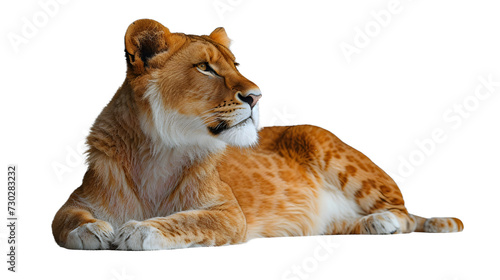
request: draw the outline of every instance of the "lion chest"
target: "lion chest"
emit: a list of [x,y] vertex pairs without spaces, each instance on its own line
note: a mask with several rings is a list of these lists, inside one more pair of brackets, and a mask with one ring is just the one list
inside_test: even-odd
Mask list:
[[178,186],[183,178],[183,166],[187,165],[187,160],[174,154],[166,154],[152,158],[138,166],[138,170],[134,175],[134,180],[136,191],[138,206],[141,210],[143,216],[142,219],[146,219],[158,216],[166,216],[179,211],[183,210],[179,203],[178,199],[173,198],[178,195]]

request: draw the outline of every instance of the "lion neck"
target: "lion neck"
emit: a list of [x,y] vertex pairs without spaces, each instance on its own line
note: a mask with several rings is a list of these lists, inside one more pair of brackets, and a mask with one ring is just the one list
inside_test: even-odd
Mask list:
[[121,165],[126,173],[128,173],[139,196],[150,203],[152,209],[158,208],[163,200],[187,181],[192,186],[204,182],[218,179],[216,167],[224,153],[226,145],[220,142],[191,142],[180,139],[169,139],[169,135],[165,136],[164,131],[157,131],[161,128],[175,132],[175,128],[162,126],[155,123],[154,114],[156,114],[156,122],[164,114],[170,119],[167,123],[171,124],[176,117],[174,112],[167,112],[159,108],[155,108],[147,103],[159,102],[159,100],[148,100],[137,97],[129,84],[125,82],[111,101],[102,112],[97,119],[88,138],[89,150],[89,166],[94,161],[105,158]]

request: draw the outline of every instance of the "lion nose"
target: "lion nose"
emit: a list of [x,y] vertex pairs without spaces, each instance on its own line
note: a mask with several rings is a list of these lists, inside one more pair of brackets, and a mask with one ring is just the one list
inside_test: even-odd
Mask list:
[[240,93],[237,95],[240,100],[249,104],[251,109],[256,105],[258,101],[262,96],[263,95],[259,92],[250,92],[248,95],[244,96]]

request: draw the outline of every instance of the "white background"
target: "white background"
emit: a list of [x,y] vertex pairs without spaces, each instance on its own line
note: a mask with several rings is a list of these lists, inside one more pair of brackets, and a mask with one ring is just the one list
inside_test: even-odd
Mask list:
[[[6,166],[10,163],[18,164],[18,243],[18,274],[8,273],[6,262],[0,264],[1,279],[96,279],[115,280],[160,278],[167,279],[499,279],[498,203],[500,142],[500,86],[493,87],[489,96],[474,97],[475,88],[481,88],[480,77],[500,82],[500,5],[494,1],[389,1],[260,1],[238,0],[176,1],[69,1],[42,8],[50,0],[5,2],[0,12],[1,45],[1,124],[0,167],[4,171],[1,195],[1,216],[6,218]],[[81,144],[92,123],[123,81],[126,69],[123,38],[127,26],[138,18],[154,18],[174,32],[208,34],[218,26],[224,26],[233,42],[232,48],[242,72],[262,89],[261,110],[262,125],[315,124],[328,129],[349,144],[366,154],[398,181],[410,212],[424,216],[456,216],[464,221],[465,231],[458,234],[413,234],[394,236],[340,236],[256,239],[241,245],[154,252],[73,251],[59,248],[53,240],[50,227],[54,214],[80,182],[85,171]],[[6,259],[8,227],[1,225],[0,232],[1,261]],[[340,47],[349,44],[358,51],[347,58]],[[393,12],[380,23],[375,20],[382,10]],[[437,142],[428,142],[436,129],[444,135]],[[454,111],[465,102],[463,116]]]

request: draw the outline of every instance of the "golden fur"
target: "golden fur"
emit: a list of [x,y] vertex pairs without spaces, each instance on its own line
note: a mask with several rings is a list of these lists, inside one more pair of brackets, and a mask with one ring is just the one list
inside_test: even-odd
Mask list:
[[464,224],[457,218],[439,218],[425,219],[408,213],[399,189],[393,180],[365,156],[342,142],[329,131],[313,126],[266,127],[257,132],[259,88],[239,73],[224,29],[218,28],[207,37],[174,33],[154,20],[138,20],[130,25],[125,36],[127,71],[126,79],[111,101],[97,118],[88,137],[88,169],[80,186],[56,214],[52,226],[55,239],[60,246],[75,249],[98,249],[151,250],[240,243],[256,237],[332,234],[381,234],[406,233],[414,231],[443,232],[461,231]]

